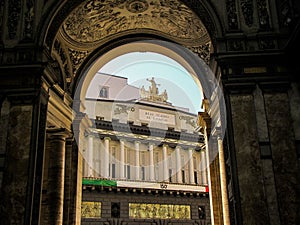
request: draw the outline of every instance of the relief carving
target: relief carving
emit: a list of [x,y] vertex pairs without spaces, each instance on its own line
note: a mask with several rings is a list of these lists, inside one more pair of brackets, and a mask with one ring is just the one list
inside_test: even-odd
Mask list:
[[0,17],[0,29],[2,32],[3,22],[4,24],[4,7],[5,1],[4,0],[0,0],[0,14],[3,15],[3,16]]
[[57,39],[56,40],[54,44],[54,50],[59,58],[61,60],[59,60],[61,64],[61,71],[63,71],[65,75],[67,83],[70,84],[72,82],[73,78],[72,73],[69,68],[70,68],[69,63],[70,59],[67,57],[70,55],[66,54],[65,50],[62,46],[61,42]]
[[211,42],[209,42],[207,43],[199,46],[189,47],[188,47],[191,51],[195,53],[203,60],[208,64],[210,60],[211,46]]
[[78,68],[83,61],[89,53],[89,51],[82,51],[69,48],[69,53],[72,65],[73,65],[73,74],[76,74],[76,72]]
[[226,3],[227,14],[228,26],[230,30],[234,30],[238,29],[238,27],[237,12],[235,0],[227,0]]
[[21,11],[21,5],[22,1],[18,0],[10,0],[8,6],[8,22],[7,20],[8,35],[9,39],[14,39],[16,38],[17,30],[19,26],[20,15]]
[[229,40],[228,43],[228,50],[231,51],[243,51],[244,49],[244,41],[242,40]]
[[172,36],[178,39],[197,40],[207,36],[207,32],[204,26],[197,16],[186,6],[178,1],[166,0],[162,1],[154,0],[149,2],[145,0],[117,1],[118,0],[98,1],[92,1],[90,0],[83,4],[75,10],[70,15],[65,21],[62,28],[69,38],[75,41],[83,43],[89,43],[96,42],[105,37],[128,30],[143,29],[150,29],[159,31]]
[[257,0],[257,4],[258,12],[259,23],[260,29],[264,30],[268,30],[270,29],[269,14],[268,4],[266,0]]
[[253,25],[253,1],[251,0],[241,0],[241,8],[245,22],[246,25],[250,27]]
[[25,20],[24,37],[27,38],[31,39],[33,36],[33,27],[34,9],[34,1],[32,0],[27,0],[26,5]]
[[263,38],[265,39],[261,39],[258,41],[259,47],[259,48],[263,50],[270,49],[274,49],[276,46],[275,40],[273,39],[267,38]]

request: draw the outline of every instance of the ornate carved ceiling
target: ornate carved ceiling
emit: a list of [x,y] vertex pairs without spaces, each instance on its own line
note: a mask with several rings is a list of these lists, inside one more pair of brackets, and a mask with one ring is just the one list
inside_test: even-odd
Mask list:
[[56,37],[55,43],[53,47],[53,54],[63,67],[62,71],[66,77],[68,82],[71,83],[78,69],[86,57],[95,49],[99,47],[109,40],[128,34],[144,33],[153,34],[172,40],[189,48],[205,60],[208,61],[211,50],[211,41],[207,31],[203,24],[194,12],[178,0],[88,0],[83,3],[72,12],[66,19],[62,25]]
[[73,41],[78,43],[93,43],[98,42],[102,39],[109,36],[126,31],[132,31],[138,29],[146,29],[150,32],[160,32],[175,39],[187,42],[203,43],[203,41],[208,41],[209,38],[205,27],[199,19],[191,10],[181,3],[175,0],[166,0],[162,1],[156,0],[149,1],[145,0],[111,0],[103,1],[100,0],[96,1],[87,1],[79,7],[67,18],[62,27],[64,34]]

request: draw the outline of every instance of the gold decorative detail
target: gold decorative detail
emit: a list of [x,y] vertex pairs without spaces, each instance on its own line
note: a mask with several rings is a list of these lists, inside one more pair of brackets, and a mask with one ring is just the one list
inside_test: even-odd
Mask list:
[[185,205],[163,204],[156,204],[136,203],[129,203],[129,218],[132,219],[152,219],[156,218],[163,219],[191,219],[190,206],[191,205]]
[[244,69],[244,73],[266,73],[267,71],[266,67],[245,67]]
[[75,74],[78,68],[89,53],[89,51],[81,51],[69,48],[69,50],[68,48],[70,55],[69,53],[71,61],[73,66],[73,74]]
[[77,7],[64,22],[62,27],[68,37],[77,42],[84,43],[89,43],[96,42],[108,36],[124,31],[140,29],[149,29],[159,31],[172,36],[177,39],[196,40],[207,39],[208,35],[207,30],[193,11],[179,1],[169,0],[162,1],[154,0],[149,4],[144,0],[121,1],[115,0],[99,1],[101,0],[90,0]]
[[81,217],[84,218],[101,218],[101,202],[93,202],[83,201],[81,204]]
[[129,12],[136,13],[141,13],[147,10],[149,6],[146,0],[130,0],[126,5],[126,7]]

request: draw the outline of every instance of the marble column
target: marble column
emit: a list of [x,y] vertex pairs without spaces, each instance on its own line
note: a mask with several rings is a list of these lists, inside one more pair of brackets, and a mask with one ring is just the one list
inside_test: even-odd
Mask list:
[[135,148],[135,179],[138,180],[140,179],[140,166],[139,147],[140,142],[136,141],[134,144]]
[[124,140],[120,140],[120,163],[119,168],[120,178],[123,179],[125,178],[125,172],[124,168],[125,164],[125,144]]
[[164,144],[163,147],[163,179],[164,181],[168,181],[168,160],[167,149],[167,145]]
[[206,150],[204,149],[202,149],[200,154],[201,162],[200,160],[201,164],[201,170],[202,184],[206,185],[208,184],[207,175],[206,157]]
[[154,171],[154,154],[153,152],[154,146],[151,142],[149,145],[149,161],[150,167],[149,165],[150,169],[149,173],[150,177],[150,181],[154,181],[155,180]]
[[48,219],[49,224],[62,225],[63,223],[63,214],[64,192],[64,182],[65,170],[66,138],[67,136],[64,130],[51,130],[53,131],[48,131],[50,144],[49,155],[48,178],[48,198],[49,196],[48,203]]
[[221,193],[222,202],[223,220],[223,224],[226,225],[230,225],[229,209],[228,202],[227,187],[226,176],[226,172],[224,155],[223,142],[220,136],[217,137],[219,156],[220,175]]
[[177,181],[178,183],[182,183],[182,177],[181,168],[182,170],[181,161],[181,157],[180,153],[181,149],[178,145],[175,150],[176,158],[176,167],[177,177]]
[[194,171],[193,155],[193,149],[191,148],[188,149],[189,165],[189,172],[190,184],[195,184]]
[[94,143],[94,138],[92,134],[91,133],[88,137],[88,160],[87,158],[88,164],[88,177],[93,177],[94,175],[94,151],[93,153],[94,149],[93,147]]
[[103,164],[103,177],[105,178],[109,178],[109,159],[110,151],[109,153],[110,144],[110,140],[112,140],[108,137],[105,137],[104,140],[104,155],[103,159],[104,157]]

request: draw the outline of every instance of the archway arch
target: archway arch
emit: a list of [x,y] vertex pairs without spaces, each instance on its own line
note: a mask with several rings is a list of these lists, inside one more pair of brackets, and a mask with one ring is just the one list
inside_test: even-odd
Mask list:
[[[200,5],[195,7],[196,11],[192,11],[188,6],[180,2],[167,1],[163,3],[155,0],[152,5],[145,1],[133,1],[118,3],[113,1],[102,2],[87,1],[70,8],[66,9],[49,27],[45,41],[45,45],[50,51],[52,57],[58,63],[61,88],[73,97],[73,108],[78,114],[83,113],[85,92],[90,81],[98,69],[111,59],[119,55],[133,51],[150,50],[170,57],[186,68],[196,82],[204,91],[206,96],[211,96],[214,91],[220,94],[220,89],[216,90],[216,79],[210,70],[210,76],[205,76],[209,70],[210,54],[214,52],[213,42],[217,36],[222,33],[216,16],[211,17],[213,10],[207,5]],[[214,126],[220,125],[220,119],[213,120]],[[199,17],[199,13],[203,17],[209,31]],[[222,98],[221,103],[224,111],[224,102]],[[220,116],[220,109],[216,115]]]

